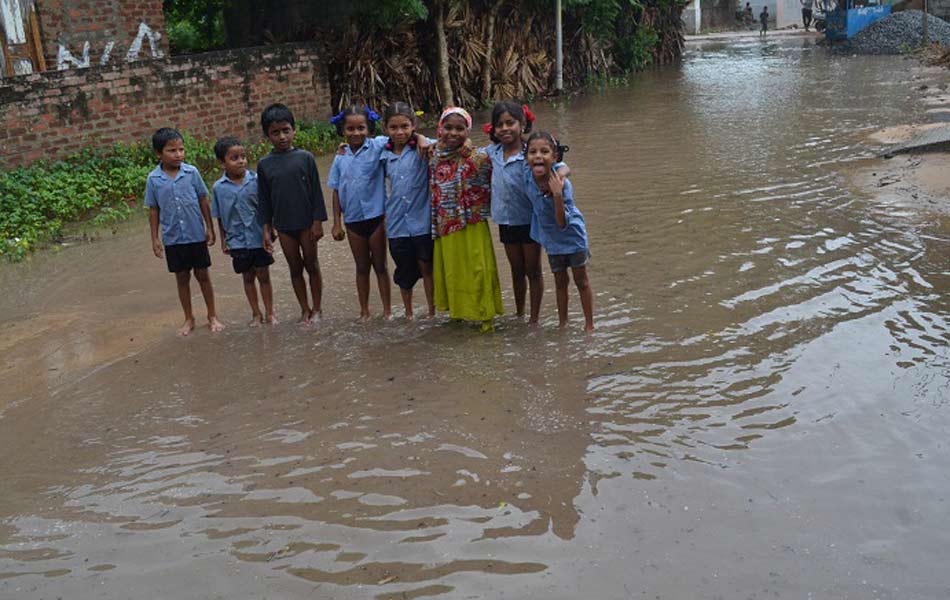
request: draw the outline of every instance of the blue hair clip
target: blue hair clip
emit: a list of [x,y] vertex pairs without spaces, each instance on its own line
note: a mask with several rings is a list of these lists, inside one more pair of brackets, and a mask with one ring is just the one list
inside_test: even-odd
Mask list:
[[368,119],[373,122],[377,122],[381,120],[380,115],[370,108],[366,106],[366,111]]
[[334,125],[335,125],[344,120],[344,111],[340,111],[340,112],[332,117],[331,116],[330,123]]

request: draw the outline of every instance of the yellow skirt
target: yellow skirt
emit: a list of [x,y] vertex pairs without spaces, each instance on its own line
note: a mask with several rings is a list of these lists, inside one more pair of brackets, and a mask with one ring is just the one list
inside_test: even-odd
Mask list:
[[440,310],[448,310],[451,318],[481,322],[483,330],[490,330],[493,316],[504,314],[501,293],[490,229],[487,222],[482,221],[449,235],[435,239],[433,264],[435,305]]

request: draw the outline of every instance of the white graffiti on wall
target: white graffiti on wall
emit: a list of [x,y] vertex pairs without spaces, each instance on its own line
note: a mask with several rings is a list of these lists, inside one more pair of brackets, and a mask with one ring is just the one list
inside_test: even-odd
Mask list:
[[3,26],[7,36],[7,42],[12,45],[26,43],[26,33],[24,29],[24,20],[22,14],[19,0],[0,0],[0,26]]
[[[165,57],[158,42],[161,38],[161,33],[151,29],[146,23],[141,22],[137,34],[131,43],[125,57],[126,62],[133,62],[137,60],[141,52],[143,44],[147,39],[152,58],[159,59]],[[77,58],[63,44],[59,45],[57,56],[57,69],[62,70],[73,68],[85,68],[90,66],[90,44],[88,41],[83,44],[81,57]],[[99,61],[99,65],[105,65],[110,62],[116,43],[110,40],[105,46]]]

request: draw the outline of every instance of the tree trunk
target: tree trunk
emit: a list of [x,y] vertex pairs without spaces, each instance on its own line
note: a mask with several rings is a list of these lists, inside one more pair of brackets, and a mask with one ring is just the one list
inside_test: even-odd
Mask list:
[[494,50],[494,46],[495,28],[498,14],[505,0],[494,0],[491,4],[487,16],[485,55],[483,62],[481,76],[482,81],[481,100],[484,102],[491,100],[492,88],[492,61]]
[[436,76],[438,91],[443,107],[452,106],[455,102],[454,95],[452,90],[449,69],[449,62],[447,36],[445,26],[448,11],[445,0],[435,2],[434,20],[436,39],[436,55],[437,59]]

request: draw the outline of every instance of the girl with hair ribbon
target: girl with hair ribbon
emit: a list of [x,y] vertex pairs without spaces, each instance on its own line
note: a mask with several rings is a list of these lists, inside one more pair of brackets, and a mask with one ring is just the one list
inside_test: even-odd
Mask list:
[[441,310],[448,310],[451,318],[479,322],[481,332],[493,331],[493,318],[503,313],[501,291],[490,230],[486,220],[490,209],[492,162],[485,151],[477,150],[464,157],[462,150],[470,136],[472,120],[468,112],[459,107],[449,107],[443,112],[439,121],[438,142],[429,165],[432,212],[434,294],[435,306]]

